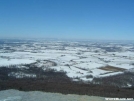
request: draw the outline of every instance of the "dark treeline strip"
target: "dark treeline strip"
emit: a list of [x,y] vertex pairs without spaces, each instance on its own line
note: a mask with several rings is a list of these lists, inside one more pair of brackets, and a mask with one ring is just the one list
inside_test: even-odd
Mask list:
[[126,71],[128,72],[124,72],[124,73],[111,76],[100,78],[94,78],[92,82],[95,84],[106,85],[116,86],[121,88],[125,87],[124,88],[126,87],[127,89],[128,85],[132,85],[130,86],[134,87],[134,73],[132,72]]
[[107,86],[91,84],[87,84],[72,82],[64,82],[65,79],[57,78],[56,79],[52,78],[48,78],[44,80],[40,79],[32,79],[24,78],[22,79],[7,80],[1,81],[0,79],[0,90],[13,89],[17,89],[23,91],[39,91],[50,92],[66,94],[74,94],[94,96],[112,97],[120,97],[125,98],[123,97],[130,98],[134,98],[134,90],[129,89],[125,89],[119,88],[112,86]]
[[[13,89],[17,89],[23,91],[37,91],[52,92],[66,94],[74,94],[94,96],[112,97],[127,98],[134,98],[134,91],[131,87],[131,89],[127,89],[121,88],[117,86],[110,85],[110,81],[112,81],[112,77],[104,78],[104,80],[101,79],[103,78],[96,79],[98,78],[94,79],[94,81],[99,84],[86,84],[81,81],[77,82],[72,81],[72,79],[67,76],[66,73],[67,72],[59,72],[52,69],[45,70],[45,71],[41,68],[36,67],[33,65],[23,65],[30,68],[19,68],[15,67],[18,65],[10,65],[12,66],[4,67],[0,67],[0,90]],[[17,78],[14,76],[8,76],[11,72],[15,72],[16,73],[21,72],[29,74],[34,74],[38,76],[35,78],[23,77],[25,78]],[[115,76],[113,81],[121,80],[117,77],[123,77],[121,76]],[[132,77],[132,74],[128,73],[127,75],[128,75],[127,77]],[[103,82],[103,83],[100,82],[104,81]],[[109,82],[108,83],[108,84],[105,83]],[[123,76],[125,77],[127,76]]]

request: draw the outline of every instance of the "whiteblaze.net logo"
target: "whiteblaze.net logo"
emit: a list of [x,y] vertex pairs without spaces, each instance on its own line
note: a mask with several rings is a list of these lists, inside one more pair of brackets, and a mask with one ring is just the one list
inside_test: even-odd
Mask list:
[[110,100],[108,101],[112,100],[116,100],[119,101],[119,100],[124,101],[122,100],[126,101],[125,100],[133,101],[134,99],[132,98],[105,98],[105,100]]

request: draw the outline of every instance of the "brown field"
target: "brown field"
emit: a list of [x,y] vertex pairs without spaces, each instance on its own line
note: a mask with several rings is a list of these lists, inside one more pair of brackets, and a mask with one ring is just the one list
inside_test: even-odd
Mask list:
[[99,68],[99,69],[107,71],[119,72],[120,71],[125,71],[127,69],[117,67],[106,65],[108,66],[102,67]]

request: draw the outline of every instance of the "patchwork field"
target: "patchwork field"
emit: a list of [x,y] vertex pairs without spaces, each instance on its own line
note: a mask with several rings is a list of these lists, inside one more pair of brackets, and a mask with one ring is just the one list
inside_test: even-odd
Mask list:
[[[99,91],[96,92],[92,89],[88,91],[84,92],[82,87],[80,87],[81,94],[93,95],[106,96],[112,97],[116,91],[118,93],[118,89],[121,88],[121,93],[118,94],[117,97],[122,97],[125,95],[127,97],[132,97],[134,96],[128,93],[133,92],[134,78],[134,56],[133,43],[130,44],[121,42],[100,42],[96,43],[93,41],[60,41],[52,40],[54,41],[42,40],[38,41],[34,40],[21,40],[17,43],[16,40],[4,40],[0,45],[0,90],[8,89],[31,90],[42,90],[44,91],[66,93],[67,87],[71,87],[72,92],[74,94],[78,94],[78,89],[73,89],[80,84],[88,84],[88,86],[95,85],[95,90],[98,86]],[[39,86],[47,83],[60,83],[59,85],[65,84],[63,91],[59,91],[57,87],[53,90],[51,89],[54,85],[50,86],[47,90],[44,88],[46,86]],[[109,86],[116,89],[115,91],[111,91],[111,93],[108,93],[110,90]],[[27,83],[31,83],[31,87],[30,85],[28,89],[26,86]],[[102,93],[101,89],[103,89],[106,93]],[[102,88],[108,86],[106,90]],[[17,80],[16,82],[11,82],[13,80]],[[86,85],[82,86],[86,88]],[[132,90],[128,90],[129,87]],[[32,80],[35,81],[37,82],[32,82]],[[19,86],[13,86],[16,85],[21,85]],[[122,92],[127,92],[123,94]],[[38,85],[39,87],[35,87]]]

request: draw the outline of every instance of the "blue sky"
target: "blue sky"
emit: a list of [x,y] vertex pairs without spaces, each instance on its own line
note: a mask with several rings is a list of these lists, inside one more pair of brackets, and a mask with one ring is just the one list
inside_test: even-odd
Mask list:
[[0,0],[0,37],[12,37],[33,38],[55,38],[88,39],[108,39],[123,40],[121,39],[130,40],[134,40],[134,0]]

